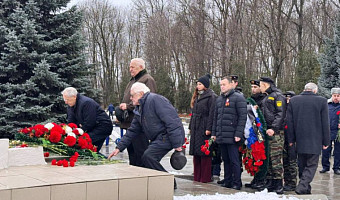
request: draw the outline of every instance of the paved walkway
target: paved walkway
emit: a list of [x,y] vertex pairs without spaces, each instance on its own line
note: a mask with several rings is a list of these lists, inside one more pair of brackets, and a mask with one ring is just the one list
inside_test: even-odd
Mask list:
[[[165,169],[169,172],[175,175],[177,182],[178,188],[173,195],[178,196],[182,196],[188,194],[196,195],[205,194],[213,194],[217,193],[224,194],[230,194],[238,192],[238,191],[222,187],[217,184],[217,179],[210,183],[201,183],[193,181],[193,165],[192,156],[187,155],[188,162],[185,168],[181,170],[177,171],[173,169],[170,165],[170,158],[172,151],[163,158],[161,162]],[[295,192],[285,192],[285,195],[293,195],[299,198],[308,199],[319,199],[340,200],[340,175],[333,174],[333,171],[323,174],[318,173],[322,169],[321,160],[319,166],[312,183],[312,195],[298,195],[296,196]],[[245,183],[249,183],[253,178],[245,172],[242,172],[242,178],[243,186],[241,191],[251,192],[255,192],[254,190],[243,187]],[[103,146],[101,151],[104,155],[108,155],[112,152],[115,147],[114,141],[110,140],[110,144],[107,146]],[[117,159],[125,160],[128,164],[128,157],[126,149],[124,152],[117,155]],[[333,158],[331,161],[331,167],[332,165]],[[188,148],[186,153],[188,154]],[[223,178],[222,174],[220,178]]]

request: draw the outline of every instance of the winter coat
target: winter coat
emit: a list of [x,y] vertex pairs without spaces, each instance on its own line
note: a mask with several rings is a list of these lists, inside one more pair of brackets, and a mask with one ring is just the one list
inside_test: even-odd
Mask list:
[[304,154],[320,154],[323,146],[330,146],[330,138],[329,119],[327,103],[327,99],[319,96],[310,91],[304,91],[299,95],[292,97],[288,106],[287,113],[287,123],[288,143],[296,143],[296,147],[297,153]]
[[276,87],[272,86],[266,90],[267,96],[262,100],[261,109],[267,124],[267,129],[273,129],[275,133],[275,134],[284,129],[284,122],[286,110],[286,99]]
[[332,103],[328,103],[329,115],[330,126],[330,130],[331,140],[335,140],[336,139],[339,128],[338,129],[339,119],[340,115],[337,115],[337,112],[340,112],[340,103],[335,104],[337,103],[330,102]]
[[185,132],[181,121],[175,109],[171,104],[168,99],[160,95],[153,93],[147,92],[139,101],[140,105],[135,107],[134,113],[134,117],[130,127],[128,128],[126,133],[120,142],[118,143],[117,147],[121,152],[128,146],[129,146],[133,138],[142,133],[145,133],[146,137],[151,141],[151,144],[157,144],[157,140],[161,140],[165,142],[169,142],[172,148],[176,148],[181,147],[184,143]]
[[192,115],[190,121],[189,127],[190,133],[190,148],[189,153],[190,155],[205,156],[205,155],[201,150],[201,146],[205,144],[205,140],[209,140],[212,135],[206,135],[205,132],[206,130],[211,131],[212,129],[213,122],[214,106],[215,108],[216,95],[211,89],[207,89],[206,91],[195,100],[193,109],[192,110]]
[[261,107],[263,99],[266,97],[266,94],[260,93],[256,93],[258,94],[253,94],[252,93],[251,98],[255,100],[256,104],[260,107]]
[[216,136],[216,140],[217,144],[235,144],[235,137],[240,137],[238,138],[244,139],[244,131],[245,125],[247,118],[247,104],[245,99],[242,94],[236,93],[232,88],[227,94],[223,94],[218,97],[216,101],[214,115],[212,134],[212,136]]
[[[76,103],[73,107],[68,106],[67,111],[67,119],[68,123],[73,123],[77,124],[77,126],[81,128],[90,135],[92,140],[94,140],[105,137],[110,135],[112,130],[112,123],[110,118],[100,106],[97,102],[90,98],[79,94],[77,94]],[[100,129],[102,131],[96,131],[96,129]]]
[[131,100],[130,99],[130,91],[133,84],[137,82],[144,83],[150,90],[150,92],[156,93],[156,85],[155,81],[152,76],[147,73],[146,69],[145,69],[141,71],[136,75],[137,76],[131,78],[129,83],[128,84],[125,89],[123,98],[122,103],[126,103],[127,104],[127,108],[129,115],[128,119],[127,119],[123,122],[122,122],[120,127],[125,129],[129,127],[134,115],[133,114],[134,107]]

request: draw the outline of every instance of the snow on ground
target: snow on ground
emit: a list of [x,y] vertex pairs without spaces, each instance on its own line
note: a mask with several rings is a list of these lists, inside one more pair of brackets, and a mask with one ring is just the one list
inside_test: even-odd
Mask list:
[[252,193],[243,192],[239,192],[234,194],[227,195],[225,194],[220,194],[216,193],[215,195],[209,195],[205,194],[197,196],[189,195],[190,194],[183,196],[174,196],[174,200],[227,200],[255,200],[299,200],[298,198],[289,196],[281,195],[276,195],[278,194],[272,192],[268,193],[266,189],[264,191]]

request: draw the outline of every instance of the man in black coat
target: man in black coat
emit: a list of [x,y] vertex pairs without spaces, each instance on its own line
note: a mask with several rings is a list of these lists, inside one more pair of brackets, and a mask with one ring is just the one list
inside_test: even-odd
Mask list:
[[220,147],[224,164],[224,182],[223,186],[229,188],[240,190],[242,185],[241,180],[241,172],[239,154],[238,148],[242,139],[244,139],[244,131],[245,125],[247,118],[247,107],[246,101],[242,94],[235,92],[233,88],[232,81],[230,77],[225,77],[220,81],[221,92],[222,94],[216,100],[213,124],[212,131],[212,139],[214,139]]
[[110,118],[100,106],[97,102],[90,98],[82,95],[78,93],[76,89],[72,87],[67,87],[62,92],[63,98],[66,104],[68,105],[67,110],[67,123],[75,123],[79,127],[89,134],[92,140],[93,145],[97,146],[97,151],[99,152],[107,136],[111,134],[113,128],[112,123]]
[[287,111],[287,124],[288,140],[290,147],[296,143],[296,148],[298,155],[299,176],[300,180],[298,185],[294,191],[298,194],[311,194],[311,188],[310,184],[313,179],[318,166],[319,156],[322,149],[326,149],[330,144],[330,132],[327,99],[316,95],[318,89],[316,84],[312,83],[307,83],[304,90],[300,95],[291,98]]
[[116,156],[119,152],[121,152],[131,144],[132,140],[141,134],[145,135],[150,142],[150,144],[144,152],[142,158],[143,165],[148,168],[166,172],[166,171],[160,163],[161,159],[170,151],[174,149],[181,152],[184,142],[185,134],[182,122],[177,113],[175,108],[171,104],[168,99],[160,95],[154,93],[150,93],[150,89],[145,84],[137,82],[132,85],[130,93],[132,102],[135,107],[134,112],[134,117],[131,124],[126,133],[113,152],[108,157]]
[[269,155],[270,157],[267,175],[267,183],[263,186],[259,186],[259,190],[263,189],[264,187],[268,189],[269,192],[275,192],[278,194],[283,194],[283,169],[282,158],[284,138],[283,126],[284,122],[286,107],[286,100],[282,93],[276,87],[274,82],[271,78],[265,77],[260,77],[260,86],[261,92],[267,94],[267,95],[263,100],[261,104],[261,109],[263,113],[265,120],[267,124],[267,130],[266,132],[269,137],[269,144],[270,148]]

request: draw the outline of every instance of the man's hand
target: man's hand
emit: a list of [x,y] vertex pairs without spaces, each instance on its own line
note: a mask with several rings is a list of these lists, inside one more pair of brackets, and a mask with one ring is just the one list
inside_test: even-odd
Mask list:
[[206,130],[205,133],[207,135],[211,135],[211,131]]
[[211,136],[211,139],[214,141],[216,141],[216,136]]
[[340,129],[340,124],[338,124],[338,128]]
[[324,150],[328,148],[328,146],[324,146],[323,144],[323,148]]
[[127,104],[125,103],[121,103],[119,106],[120,109],[122,110],[126,110],[127,108]]
[[268,129],[266,132],[268,136],[273,136],[275,132],[274,131],[273,129]]
[[111,157],[118,155],[117,154],[121,151],[119,149],[115,149],[108,157],[109,160]]
[[177,147],[179,148],[173,148],[177,151],[182,151],[182,147]]
[[238,142],[242,139],[239,137],[235,137],[235,141]]
[[293,146],[293,143],[289,143],[289,146]]

